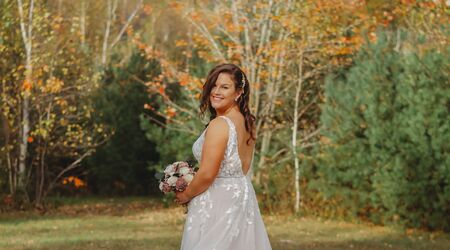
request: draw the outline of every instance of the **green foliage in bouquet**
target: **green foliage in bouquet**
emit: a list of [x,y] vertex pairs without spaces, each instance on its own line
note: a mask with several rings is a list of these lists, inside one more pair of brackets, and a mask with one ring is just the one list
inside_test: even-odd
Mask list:
[[[381,35],[375,44],[370,44],[363,48],[356,58],[353,66],[347,71],[327,79],[325,87],[326,102],[322,107],[321,121],[324,127],[322,135],[330,142],[318,147],[315,173],[316,181],[311,182],[309,188],[318,190],[324,200],[335,201],[335,213],[345,211],[346,215],[354,215],[379,223],[399,223],[409,227],[421,227],[450,230],[450,220],[446,219],[450,213],[450,105],[449,64],[448,49],[445,53],[434,50],[418,50],[414,45],[402,49],[401,42],[391,36]],[[415,44],[420,48],[420,41]],[[404,33],[401,39],[406,37]]]

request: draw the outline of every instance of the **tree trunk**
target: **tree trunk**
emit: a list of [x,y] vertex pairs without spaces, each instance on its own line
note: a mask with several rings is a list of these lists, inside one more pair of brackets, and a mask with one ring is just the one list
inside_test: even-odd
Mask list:
[[107,3],[107,17],[106,26],[105,30],[103,44],[102,49],[102,53],[101,62],[103,66],[104,64],[105,66],[107,57],[108,51],[108,47],[109,41],[108,43],[110,32],[110,30],[112,18],[112,12],[116,10],[114,9],[113,11],[111,0],[108,0]]
[[19,134],[19,156],[18,183],[18,187],[21,191],[25,191],[26,181],[26,165],[28,146],[28,139],[30,128],[30,116],[29,118],[30,106],[29,108],[30,103],[31,87],[33,83],[32,74],[33,70],[32,57],[32,32],[33,24],[32,26],[33,16],[34,0],[30,0],[28,23],[26,28],[24,15],[23,10],[23,4],[22,0],[18,0],[18,5],[20,20],[20,24],[22,36],[26,52],[25,73],[25,81],[23,85],[24,89],[22,93],[22,123],[21,130]]
[[14,173],[13,166],[11,163],[11,158],[9,145],[10,143],[10,129],[8,121],[6,117],[0,111],[0,121],[2,126],[0,127],[2,128],[1,133],[1,138],[4,142],[2,146],[1,144],[0,146],[5,148],[6,163],[7,173],[8,171],[9,186],[9,190],[12,195],[15,193],[16,187],[14,179]]
[[116,19],[116,10],[118,5],[117,0],[112,1],[108,0],[107,9],[107,19],[103,42],[102,53],[101,61],[102,65],[106,65],[109,54],[111,49],[118,43],[128,27],[140,9],[143,3],[143,0],[139,0],[135,7],[133,11],[128,17],[125,23],[122,27],[118,34],[110,44],[109,40],[111,31],[111,25],[113,25]]
[[86,28],[86,0],[81,0],[80,13],[80,32],[81,46],[83,47],[85,46]]
[[297,156],[297,132],[298,128],[299,110],[299,103],[300,93],[302,88],[303,78],[303,53],[301,53],[299,65],[299,73],[295,96],[294,115],[292,131],[292,148],[294,161],[295,171],[295,189],[296,195],[295,206],[295,210],[296,214],[299,210],[300,204],[300,187],[299,183],[300,177],[299,160]]

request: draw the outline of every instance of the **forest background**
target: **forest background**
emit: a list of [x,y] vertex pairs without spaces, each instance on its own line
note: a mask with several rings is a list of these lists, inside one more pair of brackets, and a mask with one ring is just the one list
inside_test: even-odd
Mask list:
[[251,88],[250,107],[257,120],[257,140],[252,179],[262,211],[313,215],[328,218],[353,218],[382,225],[390,224],[435,230],[450,230],[450,201],[450,111],[448,1],[382,0],[193,1],[107,0],[102,1],[24,0],[2,0],[0,7],[0,211],[34,208],[45,211],[48,197],[129,196],[157,197],[164,204],[171,201],[160,193],[154,174],[175,161],[193,159],[191,146],[210,117],[199,116],[199,100],[206,74],[216,64],[225,62],[236,63],[246,72]]

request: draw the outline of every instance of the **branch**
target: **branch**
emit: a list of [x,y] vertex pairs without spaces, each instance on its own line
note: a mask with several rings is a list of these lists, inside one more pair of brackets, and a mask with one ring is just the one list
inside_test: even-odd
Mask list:
[[278,151],[269,158],[272,160],[273,160],[277,157],[282,153],[286,152],[289,150],[286,148],[282,148],[282,149]]
[[145,113],[145,117],[157,123],[163,127],[168,130],[179,131],[187,134],[198,135],[198,133],[193,131],[192,129],[190,130],[182,129],[175,127],[170,127],[166,124],[160,121],[149,115],[146,115]]
[[[219,56],[221,60],[225,60],[225,57],[222,52],[221,52],[219,47],[209,31],[202,22],[200,25],[196,23],[193,19],[189,17],[188,19],[193,26],[208,40],[213,48],[213,51]],[[189,13],[186,13],[186,17],[187,15]]]
[[76,168],[81,161],[88,156],[94,151],[94,147],[86,152],[80,157],[63,170],[58,174],[56,178],[50,183],[43,197],[47,196],[47,195],[53,188],[55,184],[63,174],[64,174],[70,170]]
[[[196,117],[196,114],[195,114],[188,110],[183,108],[180,106],[176,104],[172,101],[170,100],[169,96],[165,95],[166,94],[162,94],[158,93],[164,98],[164,100],[168,102],[168,104],[174,107],[179,110],[184,112],[192,116],[192,117]],[[137,81],[145,85],[147,83],[135,75],[131,74],[130,75],[131,77]]]
[[302,140],[305,141],[311,138],[319,133],[321,129],[319,128],[314,131],[310,133],[306,136],[303,137]]
[[123,34],[126,30],[130,24],[132,20],[136,15],[139,10],[141,5],[142,5],[143,1],[144,0],[140,0],[136,6],[134,10],[127,20],[126,22],[117,36],[112,44],[111,44],[109,48],[113,48],[118,41],[119,41]]
[[315,143],[303,143],[300,145],[302,149],[303,148],[308,148],[318,144],[318,142],[313,142]]

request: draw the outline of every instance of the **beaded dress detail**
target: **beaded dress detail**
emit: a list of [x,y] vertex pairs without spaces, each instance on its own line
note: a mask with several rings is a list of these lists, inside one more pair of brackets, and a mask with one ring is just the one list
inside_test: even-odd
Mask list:
[[[229,135],[224,157],[221,163],[219,172],[213,183],[209,186],[207,190],[192,199],[188,205],[188,212],[184,226],[181,248],[183,250],[261,250],[272,249],[270,243],[259,209],[254,189],[250,178],[252,169],[251,166],[246,176],[243,172],[241,162],[238,152],[237,133],[233,122],[227,116],[218,116],[225,119],[229,127]],[[200,163],[206,128],[192,146],[192,150],[195,158]]]

